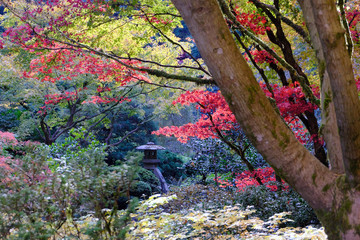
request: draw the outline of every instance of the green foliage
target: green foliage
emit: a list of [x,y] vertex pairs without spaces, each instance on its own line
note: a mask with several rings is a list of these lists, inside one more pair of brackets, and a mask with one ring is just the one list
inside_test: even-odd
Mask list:
[[[287,217],[290,213],[277,213],[266,219],[264,212],[276,211],[272,208],[261,209],[272,205],[276,205],[276,201],[285,201],[281,196],[270,196],[265,205],[259,205],[259,214],[252,208],[244,208],[240,205],[236,204],[246,197],[240,193],[226,191],[213,186],[193,185],[181,188],[174,188],[174,192],[164,197],[157,195],[141,202],[135,213],[136,199],[130,200],[127,210],[117,211],[117,199],[129,190],[127,186],[133,186],[139,194],[151,190],[150,185],[142,181],[132,181],[132,176],[136,175],[141,180],[155,182],[154,176],[148,170],[139,170],[135,167],[140,154],[129,154],[129,162],[120,166],[107,167],[103,160],[106,154],[102,145],[91,136],[85,141],[85,129],[72,130],[69,138],[65,139],[64,143],[38,147],[28,144],[18,145],[17,152],[28,152],[20,159],[9,162],[9,166],[18,170],[9,174],[3,164],[0,171],[12,181],[2,180],[0,187],[0,238],[5,239],[71,239],[187,239],[191,238],[210,239],[265,239],[270,235],[279,239],[305,239],[315,236],[321,239],[326,237],[323,231],[312,227],[302,228],[284,227],[293,221]],[[272,193],[258,187],[259,191],[246,198],[256,204],[254,195],[264,197]],[[58,165],[54,164],[56,159],[48,157],[55,155],[61,160]],[[52,171],[48,170],[48,163],[52,163],[51,167]],[[261,219],[252,216],[261,215]],[[285,191],[277,194],[287,194]],[[113,209],[104,208],[109,206]]]
[[128,162],[128,160],[135,161],[136,161],[140,163],[142,160],[144,155],[145,154],[139,151],[130,151],[126,154],[125,158]]
[[152,190],[149,184],[145,182],[141,181],[137,181],[133,183],[132,184],[130,190],[130,195],[132,196],[139,197],[150,196],[152,192]]
[[[133,181],[132,182],[129,189],[129,193],[131,197],[146,198],[155,193],[160,191],[160,183],[158,179],[155,174],[148,170],[137,166]],[[143,158],[143,153],[139,151],[129,151],[125,157],[127,162],[133,162],[139,164]],[[127,207],[128,198],[126,197],[120,197],[117,201],[120,209]],[[117,166],[113,166],[110,168],[118,168]]]
[[103,143],[102,145],[91,133],[87,139],[85,139],[85,134],[88,132],[83,128],[70,130],[70,136],[65,139],[63,143],[56,143],[51,145],[51,156],[52,156],[49,160],[49,165],[53,171],[62,172],[66,172],[71,171],[76,169],[87,168],[90,166],[95,166],[100,169],[94,171],[101,171],[101,168],[107,167],[104,160],[107,154],[106,151],[106,147]]
[[320,224],[313,210],[296,192],[290,189],[289,191],[280,191],[274,192],[265,186],[259,186],[249,187],[243,192],[233,192],[221,189],[211,185],[202,185],[197,184],[184,187],[173,188],[171,194],[176,194],[178,198],[162,206],[164,211],[170,213],[178,212],[182,210],[192,208],[196,210],[210,210],[216,208],[223,208],[230,205],[241,204],[241,206],[253,206],[256,211],[253,215],[265,221],[267,219],[273,215],[282,212],[291,212],[289,218],[293,220],[287,223],[287,226],[300,227],[304,227],[310,224]]
[[[197,139],[192,139],[188,145],[195,154],[190,161],[185,164],[185,172],[187,176],[194,177],[196,180],[200,175],[200,182],[203,184],[207,183],[207,179],[214,174],[218,176],[221,174],[232,172],[233,173],[238,173],[248,169],[247,167],[238,154],[237,154],[227,145],[219,139],[208,138],[203,140]],[[242,140],[241,144],[247,146],[243,156],[255,167],[260,167],[266,165],[266,164],[260,154],[256,151],[254,147],[249,144],[247,140]],[[243,139],[243,134],[239,131],[232,131],[231,137],[235,139]],[[232,140],[235,142],[238,140]]]
[[124,109],[118,113],[114,114],[109,114],[109,118],[112,121],[106,124],[101,124],[94,132],[97,138],[102,142],[104,142],[109,133],[110,129],[112,129],[111,138],[109,144],[115,143],[121,139],[125,134],[139,127],[139,129],[126,138],[126,140],[117,145],[112,147],[109,152],[107,159],[107,163],[111,164],[115,164],[116,160],[122,160],[127,159],[126,154],[130,151],[134,150],[138,146],[151,141],[155,141],[154,136],[150,134],[155,128],[153,121],[147,121],[143,123],[144,119],[148,119],[152,114],[152,110],[147,108],[147,106],[137,100],[138,104],[132,103],[136,101],[134,99],[133,101],[127,105],[130,105],[129,109]]
[[[54,232],[54,228],[48,227],[49,224],[44,221],[39,221],[43,218],[46,219],[51,216],[60,221],[64,221],[64,216],[61,211],[63,206],[56,198],[65,198],[58,181],[46,176],[50,172],[46,172],[47,155],[49,152],[47,148],[40,148],[31,153],[29,153],[21,159],[15,159],[8,162],[10,168],[14,169],[16,165],[16,170],[9,172],[2,166],[0,170],[2,177],[0,185],[0,217],[0,235],[2,239],[7,239],[11,231],[16,231],[10,239],[47,239]],[[54,207],[53,204],[59,204],[58,207]],[[59,224],[54,222],[55,228]]]
[[[191,208],[176,212],[168,213],[163,211],[163,207],[179,199],[176,194],[171,194],[167,196],[161,196],[160,194],[152,196],[147,200],[141,202],[135,214],[128,215],[124,212],[119,212],[118,216],[132,217],[132,222],[127,226],[129,231],[125,235],[127,240],[137,239],[142,239],[146,240],[155,239],[222,239],[250,239],[254,240],[263,239],[279,239],[283,240],[288,239],[304,239],[318,239],[325,240],[326,236],[323,230],[312,227],[301,228],[283,227],[285,222],[292,221],[286,217],[290,214],[286,212],[277,214],[264,221],[252,216],[256,211],[250,207],[242,211],[239,205],[214,208],[210,210],[200,209],[196,210]],[[87,216],[81,221],[76,221],[80,229],[81,227],[95,220],[92,216]]]
[[184,157],[178,154],[173,153],[169,151],[162,151],[158,152],[158,157],[160,161],[160,163],[159,167],[165,179],[170,182],[176,181],[180,179],[180,177],[185,176],[183,168],[184,161]]
[[152,193],[161,191],[160,190],[159,187],[160,186],[160,182],[158,178],[156,177],[154,173],[148,170],[140,167],[137,173],[137,178],[135,178],[135,180],[139,180],[148,184],[151,188]]
[[[26,153],[22,158],[5,158],[0,167],[0,172],[3,177],[0,183],[0,238],[5,239],[48,239],[57,236],[62,239],[68,236],[84,239],[79,235],[91,237],[93,239],[123,239],[126,231],[126,226],[130,218],[130,213],[134,211],[135,202],[131,201],[125,214],[121,216],[116,215],[117,209],[117,199],[121,196],[125,196],[129,189],[137,169],[137,163],[130,161],[120,166],[109,167],[103,162],[106,155],[104,146],[94,139],[84,140],[85,129],[72,130],[70,136],[63,144],[55,144],[51,146],[40,146],[36,148],[27,146]],[[93,217],[92,221],[80,226],[77,222],[89,215]],[[112,208],[105,211],[104,207]],[[70,231],[73,234],[67,235]],[[21,149],[16,149],[18,153]]]
[[238,205],[219,208],[214,208],[210,210],[201,209],[197,210],[191,208],[171,213],[163,212],[163,206],[171,204],[177,204],[172,202],[180,200],[176,193],[168,196],[162,197],[156,195],[141,203],[136,214],[133,215],[134,220],[129,227],[130,231],[127,235],[127,239],[220,239],[269,239],[270,235],[272,239],[325,239],[327,238],[323,230],[312,227],[302,228],[283,227],[285,222],[292,221],[286,217],[290,214],[286,212],[277,214],[264,221],[250,215],[256,212],[251,207],[243,210]]
[[293,221],[290,225],[293,226],[299,226],[303,227],[312,224],[320,224],[313,210],[305,201],[301,196],[292,189],[284,191],[272,191],[264,185],[260,186],[250,186],[246,188],[244,192],[235,193],[238,195],[237,202],[242,204],[244,206],[253,205],[258,211],[254,214],[262,219],[266,219],[275,214],[281,212],[290,212],[292,213],[290,217]]
[[[0,130],[3,131],[8,131],[13,128],[19,125],[19,120],[22,113],[22,111],[18,109],[11,109],[0,106]],[[0,92],[1,94],[1,90]]]
[[209,210],[215,208],[222,208],[226,206],[232,205],[236,203],[236,195],[228,191],[223,190],[211,185],[192,184],[188,186],[178,187],[173,187],[170,194],[176,194],[178,198],[162,206],[164,211],[170,213],[179,212],[179,211],[192,208],[196,210],[202,209],[203,210]]

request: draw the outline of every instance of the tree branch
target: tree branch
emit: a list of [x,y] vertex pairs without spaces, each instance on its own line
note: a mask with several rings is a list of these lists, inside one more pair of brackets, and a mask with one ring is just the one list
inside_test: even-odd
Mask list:
[[[254,5],[258,8],[262,9],[267,15],[270,19],[273,18],[271,14],[269,13],[268,9],[269,9],[279,18],[285,23],[296,31],[304,40],[306,42],[311,45],[310,39],[308,35],[304,29],[299,25],[296,24],[286,17],[282,15],[276,7],[268,4],[265,4],[261,2],[258,0],[250,0],[250,2],[254,3]],[[271,21],[274,22],[274,19]]]
[[353,42],[352,40],[350,31],[348,21],[347,23],[346,15],[344,7],[344,0],[338,0],[338,4],[340,11],[340,15],[343,28],[344,26],[345,32],[345,37],[347,49],[349,54],[350,58],[352,57],[353,47]]
[[237,21],[236,17],[232,14],[224,0],[218,0],[219,3],[223,12],[235,25],[234,27],[238,28],[253,40],[257,43],[277,60],[278,60],[281,65],[285,67],[288,71],[296,77],[296,79],[300,84],[303,90],[305,95],[312,103],[317,105],[318,107],[320,104],[320,99],[316,98],[311,89],[307,84],[305,78],[297,73],[297,71],[289,64],[277,54],[264,42],[244,27],[242,26],[240,22]]
[[192,60],[196,62],[200,70],[201,70],[209,76],[211,76],[209,72],[202,67],[201,65],[193,55],[189,52],[180,44],[174,41],[167,36],[158,28],[153,24],[151,22],[147,15],[143,12],[149,24],[155,29],[166,39],[171,43],[181,48],[181,50],[190,56]]
[[153,75],[158,77],[162,77],[170,79],[186,81],[193,82],[199,84],[212,84],[214,80],[205,80],[197,78],[189,77],[190,76],[171,74],[160,70],[152,69],[135,67],[124,63],[120,57],[113,53],[100,50],[91,47],[85,44],[79,42],[73,39],[68,37],[68,36],[58,29],[57,30],[62,36],[66,38],[69,42],[64,41],[46,36],[41,36],[44,37],[44,38],[70,46],[77,48],[84,49],[86,49],[93,53],[98,54],[96,55],[107,57],[107,58],[112,59],[124,66],[131,69],[148,73],[149,75]]

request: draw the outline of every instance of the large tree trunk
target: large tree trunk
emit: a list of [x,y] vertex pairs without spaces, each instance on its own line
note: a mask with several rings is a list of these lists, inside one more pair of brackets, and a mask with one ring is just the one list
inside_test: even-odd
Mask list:
[[337,179],[336,182],[338,193],[333,192],[334,199],[332,200],[333,208],[325,211],[323,210],[315,209],[316,214],[324,227],[329,240],[360,240],[360,192],[354,189],[350,190],[350,184],[346,183],[345,176],[343,175]]
[[[252,143],[281,177],[299,192],[304,199],[314,208],[323,224],[330,239],[360,239],[360,195],[359,190],[351,187],[357,180],[360,161],[356,161],[360,147],[356,151],[347,139],[342,146],[343,156],[356,168],[352,171],[345,171],[352,176],[339,175],[325,167],[307,150],[298,142],[293,134],[274,110],[256,80],[253,74],[236,45],[224,19],[217,0],[172,0],[179,11],[193,36],[202,57],[239,123]],[[359,125],[355,121],[356,114],[347,114],[339,118],[349,124]],[[344,126],[338,119],[340,137],[349,134],[349,126]],[[348,104],[349,98],[342,96],[339,104],[334,100],[335,109],[337,114],[345,114],[345,112],[336,110],[336,106],[341,103]],[[360,127],[348,136],[357,143],[359,138]],[[345,85],[351,90],[351,77],[347,73]],[[334,77],[342,79],[332,71],[329,75],[330,81]],[[325,62],[330,63],[337,59],[327,58]],[[353,93],[351,93],[350,102],[355,103]],[[344,149],[348,151],[355,151],[355,153],[346,153]],[[331,84],[332,88],[338,87],[336,84]]]

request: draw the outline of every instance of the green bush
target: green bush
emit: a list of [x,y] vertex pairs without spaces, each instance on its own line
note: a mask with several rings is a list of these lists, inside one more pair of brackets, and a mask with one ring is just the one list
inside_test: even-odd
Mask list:
[[184,162],[183,156],[173,153],[169,151],[162,151],[158,152],[158,157],[160,161],[160,163],[159,167],[165,179],[169,182],[177,181],[181,178],[179,177],[185,176],[183,168]]
[[320,223],[312,209],[294,190],[273,192],[267,186],[259,186],[247,187],[244,192],[232,192],[224,189],[220,189],[213,185],[194,184],[192,185],[181,187],[174,187],[169,195],[176,194],[178,198],[162,206],[165,212],[172,213],[187,209],[206,210],[217,208],[223,208],[231,205],[240,204],[244,210],[249,206],[253,206],[256,211],[253,215],[265,221],[265,220],[274,215],[283,212],[290,212],[292,213],[288,218],[293,220],[295,222],[288,222],[286,226],[303,227],[312,224],[318,225]]
[[148,183],[141,181],[136,181],[132,183],[130,190],[130,195],[133,196],[141,198],[144,195],[148,197],[151,195],[152,191],[150,185]]
[[246,188],[244,192],[237,193],[237,202],[244,206],[252,205],[256,210],[255,215],[264,220],[277,213],[284,212],[291,212],[292,214],[289,218],[295,221],[289,225],[303,227],[312,224],[319,224],[319,221],[316,216],[313,210],[298,193],[291,189],[284,191],[272,191],[264,185],[260,186],[250,186]]
[[289,222],[288,213],[278,213],[268,219],[264,220],[252,216],[256,210],[251,207],[241,211],[239,204],[222,207],[213,206],[211,210],[179,207],[179,211],[165,212],[166,205],[178,206],[186,199],[179,199],[178,194],[173,194],[165,196],[159,194],[150,197],[149,199],[141,202],[136,213],[131,216],[136,220],[132,222],[126,237],[127,240],[150,239],[204,239],[221,240],[248,239],[254,240],[277,239],[295,239],[299,240],[312,239],[325,240],[327,237],[322,228],[317,228],[313,226],[308,226],[305,228],[284,227],[285,223]]
[[167,195],[168,196],[175,194],[178,198],[162,206],[164,211],[170,213],[179,212],[183,210],[193,209],[198,210],[208,210],[216,208],[222,208],[226,206],[232,205],[236,203],[236,197],[233,193],[219,188],[213,185],[191,184],[192,185],[177,187],[173,187]]
[[156,192],[160,192],[160,182],[159,180],[152,171],[143,168],[139,168],[138,172],[137,173],[137,178],[134,179],[139,180],[146,183],[150,185],[152,193],[153,194]]
[[[118,198],[125,195],[129,191],[128,187],[131,183],[137,169],[137,165],[130,162],[110,169],[104,162],[106,147],[90,136],[86,147],[80,144],[84,138],[85,129],[71,131],[70,138],[65,139],[64,143],[47,146],[13,142],[12,150],[27,153],[22,156],[18,154],[14,155],[10,152],[2,156],[0,151],[0,175],[4,177],[0,184],[0,239],[51,239],[56,236],[63,239],[71,232],[75,231],[77,235],[86,235],[92,239],[123,239],[126,231],[126,225],[130,218],[130,212],[134,212],[134,204],[130,204],[127,213],[120,218],[116,215],[117,207],[115,203]],[[79,228],[74,221],[91,214],[96,219],[92,223]],[[104,205],[112,208],[104,212]],[[4,150],[10,147],[4,146]]]
[[[138,162],[139,164],[141,163],[143,159],[144,153],[137,150],[133,150],[135,151],[131,151],[127,152],[126,156],[125,157],[125,161],[129,161]],[[123,160],[119,160],[116,162],[120,162]]]
[[22,113],[22,111],[18,109],[4,108],[6,107],[0,106],[0,131],[7,131],[13,128],[18,126],[20,122],[19,120]]

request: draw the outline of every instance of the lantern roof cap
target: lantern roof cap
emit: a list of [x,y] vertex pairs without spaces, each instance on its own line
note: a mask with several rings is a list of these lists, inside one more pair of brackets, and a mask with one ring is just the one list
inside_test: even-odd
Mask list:
[[152,142],[148,142],[147,144],[140,146],[136,147],[137,150],[164,150],[165,148],[159,145],[156,145]]

